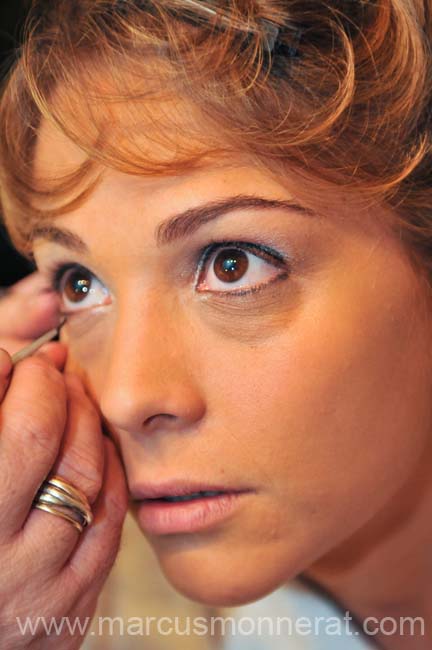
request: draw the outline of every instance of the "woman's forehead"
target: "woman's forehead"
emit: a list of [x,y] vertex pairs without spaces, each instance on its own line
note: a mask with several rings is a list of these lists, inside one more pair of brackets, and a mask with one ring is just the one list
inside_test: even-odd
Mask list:
[[[102,166],[101,182],[85,201],[84,213],[90,214],[97,203],[104,203],[108,192],[111,197],[138,197],[157,208],[160,203],[178,205],[184,210],[210,200],[217,200],[228,194],[233,195],[245,193],[276,199],[280,198],[293,200],[314,211],[313,196],[309,202],[307,193],[293,174],[278,175],[249,155],[238,152],[221,153],[204,157],[197,168],[182,168],[171,174],[156,173],[143,175],[124,173],[118,169]],[[52,122],[44,119],[40,126],[35,153],[35,176],[43,181],[73,174],[75,170],[87,162],[88,154]],[[344,228],[348,230],[357,220],[348,201],[329,197],[327,207],[322,203],[316,211],[318,217],[345,220]],[[147,133],[137,129],[135,133],[135,146],[144,148],[150,145],[158,146]],[[370,228],[370,215],[366,211],[360,219],[365,227]],[[161,158],[175,154],[160,147]],[[378,211],[375,207],[373,221],[377,222]],[[377,228],[377,235],[382,234],[381,228]],[[51,197],[46,208],[51,208]],[[333,208],[337,201],[337,211]]]
[[[135,193],[140,190],[148,197],[150,193],[156,196],[167,188],[174,194],[178,194],[178,188],[185,183],[194,188],[192,199],[208,192],[211,186],[215,195],[222,194],[225,186],[235,185],[237,181],[253,183],[262,190],[267,186],[275,195],[286,189],[279,180],[248,156],[241,153],[227,155],[221,152],[218,156],[209,156],[203,160],[199,168],[183,169],[170,175],[158,174],[137,175],[124,173],[120,170],[104,167],[101,185],[108,185],[114,191],[120,194],[124,191]],[[56,178],[72,173],[88,160],[88,154],[55,125],[45,119],[40,127],[35,154],[35,176],[44,179]],[[144,132],[136,132],[136,144],[146,146],[150,140]],[[241,185],[237,185],[238,193],[241,193]],[[169,152],[160,152],[168,156]]]
[[[61,128],[53,119],[42,118],[36,139],[34,170],[36,182],[40,179],[43,187],[45,180],[56,181],[74,173],[91,159],[113,181],[113,170],[131,175],[128,181],[136,186],[169,187],[167,179],[194,175],[203,182],[206,177],[223,177],[226,169],[249,168],[249,175],[257,180],[257,191],[266,184],[273,189],[278,185],[305,206],[327,217],[345,219],[347,229],[355,220],[369,228],[375,224],[378,236],[382,231],[378,224],[381,209],[376,206],[371,210],[362,208],[359,215],[353,207],[358,199],[351,200],[348,193],[329,187],[324,194],[321,183],[304,175],[296,176],[295,170],[286,166],[283,173],[252,155],[249,150],[241,151],[232,147],[222,122],[218,125],[202,113],[198,107],[181,95],[168,91],[163,95],[158,88],[150,88],[148,93],[131,101],[116,99],[116,89],[110,80],[96,77],[93,89],[85,85],[87,96],[75,88],[70,91],[61,86],[52,98],[53,113],[62,116]],[[130,75],[128,80],[124,81],[125,87],[133,85]],[[123,173],[114,180],[124,183]]]
[[76,144],[59,128],[51,121],[43,119],[38,130],[34,159],[34,165],[35,177],[43,179],[65,175],[72,172],[78,167],[85,163],[88,157],[84,150]]
[[[142,173],[163,172],[165,167],[171,167],[175,173],[176,161],[182,169],[196,164],[201,157],[223,157],[233,149],[228,134],[224,134],[223,124],[217,125],[201,113],[198,107],[181,96],[170,96],[132,101],[110,99],[109,95],[90,98],[65,94],[52,102],[52,116],[42,118],[37,134],[34,158],[35,178],[70,172],[90,159],[126,171]],[[245,151],[236,151],[239,157],[251,156]]]

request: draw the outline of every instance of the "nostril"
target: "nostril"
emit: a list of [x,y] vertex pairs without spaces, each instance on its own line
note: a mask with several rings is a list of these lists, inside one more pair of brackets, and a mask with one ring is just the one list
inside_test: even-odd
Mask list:
[[164,413],[160,413],[152,416],[151,416],[145,420],[144,425],[144,426],[148,427],[151,423],[152,424],[155,419],[158,418],[162,417],[163,418],[167,418],[171,419],[177,417],[172,414]]

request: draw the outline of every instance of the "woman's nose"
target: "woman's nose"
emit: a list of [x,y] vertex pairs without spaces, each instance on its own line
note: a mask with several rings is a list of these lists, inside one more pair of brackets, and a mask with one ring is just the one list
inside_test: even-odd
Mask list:
[[203,416],[205,411],[204,401],[198,385],[190,352],[193,348],[193,343],[175,315],[160,311],[156,306],[152,309],[141,310],[139,314],[127,317],[126,313],[118,318],[114,329],[107,367],[100,398],[100,407],[104,416],[112,427],[133,433],[156,432],[158,428],[165,430],[179,430],[189,427]]

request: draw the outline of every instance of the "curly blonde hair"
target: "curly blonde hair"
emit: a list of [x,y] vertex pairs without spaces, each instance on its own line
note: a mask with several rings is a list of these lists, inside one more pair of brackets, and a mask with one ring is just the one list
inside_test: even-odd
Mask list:
[[[0,105],[0,194],[5,222],[18,249],[31,251],[31,232],[35,221],[54,217],[79,205],[94,186],[105,166],[133,174],[176,174],[205,163],[212,156],[241,153],[283,177],[297,177],[297,186],[315,205],[325,196],[349,197],[389,207],[400,237],[432,281],[432,55],[432,0],[73,0],[42,1],[33,3],[23,45],[6,82]],[[87,154],[84,164],[60,178],[36,178],[33,161],[41,120],[49,120]],[[55,197],[52,210],[39,211],[37,198]],[[137,130],[148,134],[148,146],[132,136]]]

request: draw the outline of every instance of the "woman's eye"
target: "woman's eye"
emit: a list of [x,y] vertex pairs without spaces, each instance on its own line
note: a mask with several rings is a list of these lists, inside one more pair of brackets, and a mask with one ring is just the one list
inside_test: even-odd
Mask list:
[[198,292],[206,292],[227,293],[237,295],[243,295],[260,289],[287,274],[287,265],[280,254],[268,252],[264,247],[247,243],[241,243],[234,245],[212,245],[204,253],[204,260],[201,264],[198,281],[196,288]]
[[62,311],[66,313],[74,312],[108,303],[109,301],[109,293],[106,287],[102,284],[98,278],[87,269],[79,267],[74,267],[67,269],[59,269],[55,275],[54,286],[60,298]]

